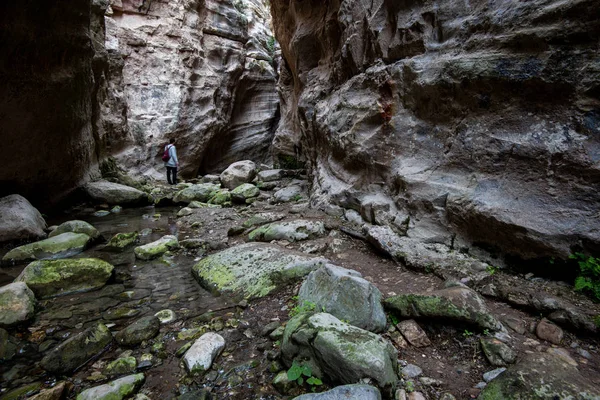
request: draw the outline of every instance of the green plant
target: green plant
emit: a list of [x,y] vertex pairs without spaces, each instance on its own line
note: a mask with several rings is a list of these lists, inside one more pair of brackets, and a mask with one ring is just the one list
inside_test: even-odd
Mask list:
[[490,334],[490,333],[489,329],[484,329],[483,334],[485,336],[489,336]]
[[289,315],[291,317],[295,316],[301,313],[308,312],[312,312],[316,310],[316,303],[308,301],[304,301],[301,303],[299,303],[290,310]]
[[393,325],[397,325],[400,322],[398,318],[393,314],[389,314],[390,320]]
[[499,269],[493,266],[488,266],[486,269],[486,270],[490,275],[494,275],[498,270]]
[[600,329],[600,315],[596,315],[596,316],[592,318],[594,323],[598,329],[599,327]]
[[291,199],[291,201],[296,202],[298,202],[302,200],[303,198],[301,194],[298,194],[294,195]]
[[580,269],[580,273],[575,280],[575,290],[583,292],[600,301],[600,259],[595,257],[585,255],[581,253],[576,253],[569,256],[570,259],[577,260]]
[[405,390],[410,393],[415,391],[415,386],[413,381],[409,380],[405,382],[404,385]]
[[273,36],[269,36],[266,42],[266,46],[269,51],[270,54],[273,54],[275,50],[275,42],[276,44],[275,37]]
[[322,385],[322,381],[318,378],[312,376],[312,371],[310,367],[304,364],[301,364],[296,361],[294,361],[292,365],[287,372],[287,376],[290,381],[295,381],[299,384],[297,385],[301,385],[305,382],[311,386],[318,386]]
[[463,336],[466,338],[473,336],[473,332],[471,332],[466,329],[465,329],[463,333]]

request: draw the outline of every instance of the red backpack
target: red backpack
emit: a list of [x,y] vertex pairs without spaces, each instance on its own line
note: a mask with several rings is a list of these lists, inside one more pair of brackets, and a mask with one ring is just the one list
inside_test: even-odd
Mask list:
[[162,159],[164,162],[168,162],[169,161],[171,157],[170,156],[170,152],[169,152],[172,145],[167,145],[163,154]]

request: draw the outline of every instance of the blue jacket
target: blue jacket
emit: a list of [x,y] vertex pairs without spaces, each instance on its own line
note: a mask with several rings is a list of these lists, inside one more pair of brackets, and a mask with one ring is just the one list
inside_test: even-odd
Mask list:
[[164,163],[166,167],[177,167],[178,161],[175,145],[169,144],[165,146],[165,152],[168,148],[170,158],[168,162]]

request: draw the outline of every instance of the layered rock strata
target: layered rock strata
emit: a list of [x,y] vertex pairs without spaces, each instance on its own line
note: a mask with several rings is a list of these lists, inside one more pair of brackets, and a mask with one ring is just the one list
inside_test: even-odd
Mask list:
[[271,2],[275,33],[284,57],[279,90],[282,96],[281,120],[276,136],[277,152],[289,154],[300,151],[310,165],[314,192],[311,200],[317,204],[332,201],[361,213],[366,222],[389,225],[400,233],[423,242],[443,243],[456,249],[476,244],[525,259],[549,256],[565,257],[577,248],[596,252],[600,246],[600,232],[597,228],[600,168],[600,60],[596,54],[600,32],[600,10],[593,0],[570,2],[543,0],[532,2],[447,1],[401,2],[383,0],[307,1],[275,0]]

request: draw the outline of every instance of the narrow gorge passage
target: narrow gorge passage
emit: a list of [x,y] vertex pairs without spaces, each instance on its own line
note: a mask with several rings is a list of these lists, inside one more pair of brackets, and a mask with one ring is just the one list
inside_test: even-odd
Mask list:
[[[594,0],[403,1],[383,0],[26,0],[0,5],[0,142],[5,158],[0,174],[0,399],[120,399],[409,400],[600,399],[600,57],[600,9]],[[178,170],[174,183],[165,166]]]

